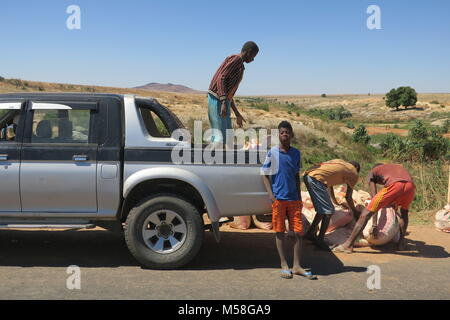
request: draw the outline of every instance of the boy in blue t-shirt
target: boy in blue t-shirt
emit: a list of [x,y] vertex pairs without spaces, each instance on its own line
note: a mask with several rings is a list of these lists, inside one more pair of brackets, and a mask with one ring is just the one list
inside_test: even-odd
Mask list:
[[[277,249],[281,262],[281,278],[291,279],[294,274],[303,276],[309,279],[318,279],[310,273],[301,268],[300,261],[301,257],[302,237],[303,229],[301,215],[302,206],[300,190],[300,180],[299,175],[301,159],[299,150],[290,146],[291,141],[294,135],[291,124],[287,121],[283,121],[278,125],[280,145],[271,149],[268,153],[261,170],[265,187],[272,202],[272,217],[273,229],[276,233],[276,243]],[[286,260],[284,251],[285,241],[285,220],[287,216],[289,223],[289,229],[294,231],[295,237],[293,269],[291,271]]]

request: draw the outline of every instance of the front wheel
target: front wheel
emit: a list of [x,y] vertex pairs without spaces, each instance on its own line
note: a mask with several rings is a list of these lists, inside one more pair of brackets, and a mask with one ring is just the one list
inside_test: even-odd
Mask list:
[[131,210],[127,218],[124,230],[125,240],[130,251],[137,260],[142,264],[147,267],[158,269],[169,269],[178,268],[186,264],[196,256],[202,245],[204,232],[203,224],[203,220],[197,209],[191,204],[185,200],[174,195],[155,195],[144,200]]

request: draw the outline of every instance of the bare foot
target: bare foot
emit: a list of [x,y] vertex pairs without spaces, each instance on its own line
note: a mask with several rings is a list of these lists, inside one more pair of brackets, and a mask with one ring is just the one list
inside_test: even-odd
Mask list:
[[343,245],[339,245],[332,249],[333,252],[347,253],[349,254],[353,253],[353,248],[348,248],[343,246]]

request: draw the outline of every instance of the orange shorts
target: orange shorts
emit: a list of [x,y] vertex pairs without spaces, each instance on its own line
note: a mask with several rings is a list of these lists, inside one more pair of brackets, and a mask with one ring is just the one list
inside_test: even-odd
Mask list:
[[414,199],[415,192],[416,188],[413,182],[396,182],[391,185],[383,188],[376,194],[367,207],[368,210],[372,212],[377,212],[379,209],[388,207],[392,205],[398,207],[399,205],[402,209],[409,210],[410,205]]
[[289,201],[275,200],[272,204],[272,217],[273,231],[278,232],[285,232],[286,228],[285,219],[288,218],[289,225],[289,229],[295,232],[303,233],[303,228],[301,216],[301,212],[303,206],[301,201]]

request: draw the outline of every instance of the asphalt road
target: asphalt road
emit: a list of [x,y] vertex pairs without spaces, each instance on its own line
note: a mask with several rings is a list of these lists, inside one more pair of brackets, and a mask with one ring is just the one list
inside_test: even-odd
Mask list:
[[[149,270],[141,268],[128,251],[125,242],[120,235],[101,230],[69,231],[0,231],[0,299],[227,299],[273,299],[277,300],[322,299],[450,299],[450,234],[441,233],[428,226],[411,226],[409,238],[409,251],[397,253],[389,246],[380,250],[361,248],[353,255],[329,253],[318,251],[306,240],[304,247],[303,266],[312,268],[319,278],[316,282],[299,277],[286,281],[279,277],[279,262],[275,247],[273,234],[261,231],[251,232],[240,232],[224,227],[221,243],[217,244],[210,232],[206,232],[204,244],[199,255],[187,266],[180,270],[166,271]],[[378,265],[381,273],[381,289],[368,290],[367,280],[371,275],[366,272],[369,265]],[[67,269],[71,264],[80,267],[80,289],[68,289],[66,283],[69,276]]]

